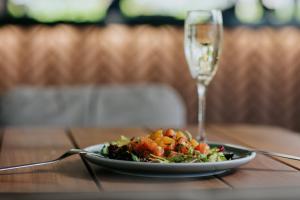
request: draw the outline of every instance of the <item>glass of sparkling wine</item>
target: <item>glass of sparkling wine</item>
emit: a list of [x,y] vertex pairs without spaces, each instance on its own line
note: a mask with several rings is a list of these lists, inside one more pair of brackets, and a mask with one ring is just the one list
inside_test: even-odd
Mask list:
[[198,112],[198,139],[202,142],[206,142],[206,137],[204,125],[205,107],[205,99],[206,89],[211,80],[214,76],[216,72],[218,64],[219,57],[223,31],[222,19],[222,15],[221,11],[217,10],[196,10],[188,12],[185,22],[184,43],[184,47],[186,59],[192,76],[197,83],[198,99],[199,103]]

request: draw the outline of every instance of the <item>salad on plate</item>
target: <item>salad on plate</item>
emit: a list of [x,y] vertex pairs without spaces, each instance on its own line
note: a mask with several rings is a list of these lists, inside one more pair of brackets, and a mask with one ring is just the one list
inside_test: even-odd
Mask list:
[[102,156],[112,159],[141,162],[164,163],[194,163],[217,162],[229,160],[233,159],[233,153],[226,153],[224,146],[210,146],[206,143],[200,143],[196,141],[188,131],[170,129],[162,130],[164,129],[159,129],[145,136],[135,137],[130,138],[122,136],[117,140],[104,144],[104,145],[100,152]]

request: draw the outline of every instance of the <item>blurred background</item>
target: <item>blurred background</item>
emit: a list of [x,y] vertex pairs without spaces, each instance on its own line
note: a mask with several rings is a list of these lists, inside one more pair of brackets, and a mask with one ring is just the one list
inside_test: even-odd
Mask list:
[[223,10],[224,32],[223,52],[217,74],[209,87],[207,101],[207,123],[248,123],[280,126],[300,131],[300,58],[300,0],[212,0],[208,1],[190,0],[180,1],[173,0],[0,0],[0,83],[1,99],[0,122],[2,126],[177,126],[197,123],[197,109],[196,86],[189,73],[183,51],[183,25],[187,9],[219,9]]
[[65,23],[102,25],[111,23],[132,24],[141,24],[162,25],[169,24],[182,26],[187,10],[198,9],[222,9],[224,17],[224,25],[228,27],[233,27],[241,25],[256,26],[262,26],[269,25],[273,26],[292,25],[298,25],[300,22],[300,1],[296,0],[214,0],[208,1],[188,0],[182,1],[166,0],[162,2],[158,0],[88,0],[84,1],[80,0],[1,0],[1,21],[3,24],[12,23],[26,25],[38,24],[42,23],[49,24]]

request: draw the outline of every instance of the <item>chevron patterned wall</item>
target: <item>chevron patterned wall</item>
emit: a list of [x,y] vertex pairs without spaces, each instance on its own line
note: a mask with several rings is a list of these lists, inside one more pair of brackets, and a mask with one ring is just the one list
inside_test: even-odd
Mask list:
[[[68,25],[21,27],[11,25],[0,27],[0,88],[3,92],[20,85],[47,86],[77,85],[90,84],[98,85],[103,84],[146,83],[158,82],[172,85],[182,96],[187,106],[189,123],[196,123],[197,103],[195,85],[189,74],[183,52],[183,33],[182,29],[170,26],[152,27],[147,25],[130,27],[123,25],[112,25],[105,27],[98,27],[90,26],[76,27]],[[223,49],[219,71],[209,87],[207,102],[207,121],[213,123],[256,123],[282,126],[300,131],[300,29],[287,27],[278,29],[265,28],[257,29],[243,28],[229,29],[225,30]]]

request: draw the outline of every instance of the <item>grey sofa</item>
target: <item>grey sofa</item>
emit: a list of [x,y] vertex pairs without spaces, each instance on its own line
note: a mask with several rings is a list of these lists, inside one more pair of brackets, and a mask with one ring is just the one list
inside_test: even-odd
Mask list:
[[181,98],[176,91],[169,87],[164,85],[106,85],[99,87],[88,86],[82,87],[67,87],[43,88],[21,87],[10,91],[1,97],[0,122],[2,126],[40,126],[63,127],[84,127],[88,126],[99,127],[128,127],[132,126],[136,127],[147,126],[163,127],[184,125],[186,121],[186,110]]

